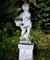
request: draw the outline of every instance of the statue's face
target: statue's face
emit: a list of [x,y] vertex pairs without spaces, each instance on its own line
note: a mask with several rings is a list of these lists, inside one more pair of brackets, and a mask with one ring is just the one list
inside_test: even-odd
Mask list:
[[29,4],[25,3],[22,7],[23,10],[25,11],[29,11]]

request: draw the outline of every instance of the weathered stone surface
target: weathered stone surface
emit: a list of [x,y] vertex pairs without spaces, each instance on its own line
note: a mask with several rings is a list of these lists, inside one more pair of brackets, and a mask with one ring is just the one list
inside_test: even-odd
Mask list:
[[19,52],[19,60],[33,60],[33,52],[34,46],[32,45],[30,45],[18,44]]

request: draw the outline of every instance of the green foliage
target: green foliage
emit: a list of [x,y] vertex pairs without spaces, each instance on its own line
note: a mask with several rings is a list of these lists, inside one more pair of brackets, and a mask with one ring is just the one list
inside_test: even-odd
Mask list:
[[7,16],[5,17],[1,17],[0,26],[0,40],[2,40],[7,37],[11,37],[15,32],[16,30],[15,26],[16,27],[13,19],[12,18],[12,17]]
[[18,46],[20,33],[19,31],[16,31],[16,34],[13,36],[8,38],[4,38],[6,39],[1,42],[0,43],[0,60],[18,60]]
[[33,24],[32,22],[33,26],[33,29],[38,28],[42,29],[44,31],[42,32],[49,33],[50,33],[50,17],[49,19],[50,13],[49,14],[50,9],[50,5],[49,2],[50,4],[49,0],[48,1],[44,0],[38,0],[37,3],[37,5],[36,6],[32,6],[31,4],[31,10],[32,16],[32,20]]
[[47,48],[47,51],[50,47],[50,34],[47,34],[47,35],[40,30],[38,29],[37,29],[31,32],[31,34],[32,42],[37,45],[37,48],[41,50],[46,50]]
[[37,60],[35,59],[40,60],[50,60],[50,51],[48,50],[49,51],[42,50],[40,51],[38,51],[34,58],[34,60]]

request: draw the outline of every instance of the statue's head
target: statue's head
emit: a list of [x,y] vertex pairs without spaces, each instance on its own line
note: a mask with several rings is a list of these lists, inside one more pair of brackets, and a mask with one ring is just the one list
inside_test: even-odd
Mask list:
[[29,11],[29,4],[28,3],[24,3],[22,6],[22,9],[25,11]]

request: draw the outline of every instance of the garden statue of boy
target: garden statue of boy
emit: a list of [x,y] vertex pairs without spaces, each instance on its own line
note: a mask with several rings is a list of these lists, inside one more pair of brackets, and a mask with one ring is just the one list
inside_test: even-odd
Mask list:
[[[32,25],[30,17],[31,15],[29,11],[29,4],[28,3],[24,3],[22,6],[23,11],[15,20],[16,26],[19,26],[20,27],[22,31],[21,30],[21,35],[20,40],[24,40],[29,41],[30,36],[30,32]],[[18,17],[19,19],[17,22]]]

